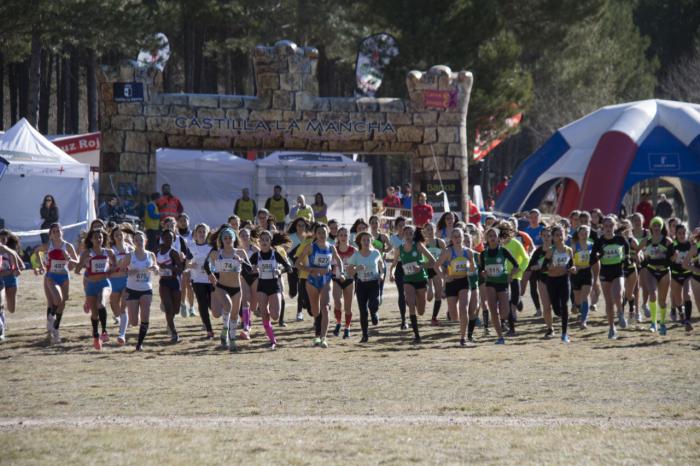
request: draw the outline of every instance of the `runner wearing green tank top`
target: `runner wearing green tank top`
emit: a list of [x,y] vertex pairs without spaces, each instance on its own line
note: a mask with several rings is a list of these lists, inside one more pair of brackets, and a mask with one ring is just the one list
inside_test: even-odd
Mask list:
[[[501,319],[507,319],[510,312],[509,285],[513,278],[519,271],[516,259],[499,243],[499,231],[495,228],[490,228],[486,233],[487,247],[480,256],[479,269],[485,280],[485,289],[487,305],[490,311],[492,321],[498,337],[496,344],[506,344],[502,332]],[[507,262],[512,266],[510,272],[507,271]]]
[[[432,326],[439,326],[438,316],[440,309],[442,300],[444,285],[444,279],[432,268],[427,271],[428,275],[428,283],[427,300],[430,301],[434,298],[433,310],[431,322]],[[440,257],[442,252],[445,248],[445,241],[435,237],[435,228],[433,224],[429,222],[423,226],[422,231],[425,238],[425,245],[429,252],[436,258]],[[448,319],[457,319],[456,313],[451,318],[448,312]]]
[[[389,237],[380,230],[379,216],[374,215],[369,218],[370,231],[370,235],[372,239],[371,245],[380,252],[382,260],[385,260],[386,254],[392,249]],[[385,280],[383,275],[379,283],[380,287],[379,304],[382,305],[384,285]],[[378,314],[372,314],[372,321],[373,325],[377,325],[378,321]]]
[[[700,302],[700,228],[697,228],[693,231],[691,240],[693,243],[689,253],[684,262],[684,267],[691,270],[692,275],[691,284],[691,288],[696,304]],[[691,323],[692,306],[685,311],[684,322],[686,332],[690,332],[694,329]]]
[[[424,238],[420,230],[416,230],[413,226],[405,226],[402,233],[403,237],[403,245],[395,249],[394,256],[400,258],[403,274],[404,289],[406,304],[409,309],[411,325],[414,333],[414,344],[422,342],[418,330],[417,315],[423,315],[425,311],[427,279],[426,267],[432,267],[436,260],[423,244]],[[390,280],[394,282],[394,272],[397,262],[393,261],[390,271]]]
[[666,331],[667,300],[670,287],[670,269],[672,249],[672,242],[666,234],[663,218],[655,217],[650,221],[650,236],[640,242],[640,249],[643,253],[647,271],[646,277],[647,287],[650,294],[649,303],[651,318],[650,332],[657,332],[657,323],[659,323],[659,334],[665,335]]

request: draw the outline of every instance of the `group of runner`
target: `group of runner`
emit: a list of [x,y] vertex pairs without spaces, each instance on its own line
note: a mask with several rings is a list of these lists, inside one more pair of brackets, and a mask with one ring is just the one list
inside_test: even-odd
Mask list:
[[[355,300],[360,314],[361,344],[370,340],[370,323],[377,325],[386,281],[396,283],[401,330],[412,329],[414,344],[422,341],[417,317],[424,315],[428,301],[433,301],[431,325],[443,325],[439,318],[442,302],[446,300],[447,320],[458,322],[460,346],[475,342],[474,331],[480,325],[488,337],[492,326],[497,345],[516,335],[516,324],[523,309],[522,298],[529,285],[536,316],[544,319],[544,339],[555,336],[554,315],[560,319],[562,343],[570,343],[571,314],[577,314],[581,329],[586,330],[590,314],[603,296],[609,339],[617,339],[617,329],[647,319],[650,331],[666,335],[669,320],[680,321],[691,332],[692,292],[700,300],[700,235],[676,219],[652,218],[646,230],[641,213],[626,219],[577,211],[549,226],[542,222],[540,211],[534,209],[521,229],[517,218],[502,220],[487,216],[483,225],[461,222],[456,213],[444,213],[436,223],[416,228],[400,217],[383,226],[377,216],[358,220],[348,229],[332,219],[325,224],[298,217],[282,232],[273,219],[257,217],[254,224],[234,216],[213,230],[203,222],[192,229],[186,214],[163,219],[159,245],[155,251],[146,250],[146,235],[127,224],[115,225],[96,220],[76,247],[64,240],[60,224],[49,226],[49,241],[35,250],[31,262],[35,273],[44,275],[47,336],[53,344],[61,343],[60,326],[70,291],[71,273],[83,273],[84,311],[90,315],[94,348],[98,350],[109,340],[107,304],[118,324],[117,345],[127,345],[128,327],[138,327],[135,348],[141,351],[148,333],[153,292],[157,288],[171,343],[180,342],[175,316],[195,316],[194,301],[207,339],[215,339],[213,319],[220,319],[219,346],[235,353],[238,340],[250,340],[253,314],[259,318],[271,349],[277,348],[278,340],[272,324],[285,328],[285,294],[297,298],[296,321],[304,321],[304,309],[314,320],[314,346],[327,348],[329,327],[335,337],[349,338]],[[0,243],[0,339],[6,338],[6,312],[15,313],[19,275],[25,266],[19,255],[19,240],[10,231],[1,230]]]

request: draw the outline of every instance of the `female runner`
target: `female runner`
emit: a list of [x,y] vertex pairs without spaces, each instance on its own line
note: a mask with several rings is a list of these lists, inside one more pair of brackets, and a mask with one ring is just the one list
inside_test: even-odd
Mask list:
[[184,267],[184,258],[182,253],[178,253],[173,246],[173,241],[175,241],[175,234],[169,229],[163,231],[161,235],[161,244],[157,247],[156,259],[160,273],[159,288],[159,293],[171,338],[171,343],[176,343],[181,342],[175,326],[174,319],[180,308],[181,295],[180,284],[180,276]]
[[556,310],[561,319],[562,330],[561,339],[563,343],[567,344],[571,341],[568,335],[568,304],[570,292],[569,285],[569,274],[576,274],[576,269],[573,263],[573,250],[564,243],[565,239],[565,235],[562,227],[555,225],[552,229],[553,247],[546,252],[544,264],[548,271],[547,282],[547,288],[552,307]]
[[[400,258],[400,262],[403,273],[404,292],[410,316],[411,324],[414,334],[414,344],[422,343],[418,328],[417,315],[421,316],[425,313],[427,283],[428,277],[425,267],[433,267],[435,259],[424,245],[424,238],[420,230],[416,230],[413,226],[404,226],[403,233],[403,244],[398,248],[394,250],[394,258]],[[393,279],[395,269],[397,264],[396,260],[392,265],[390,272],[390,279]]]
[[573,259],[573,263],[576,269],[571,276],[571,283],[574,293],[574,302],[580,311],[580,323],[582,329],[586,329],[587,325],[589,310],[589,302],[593,278],[591,267],[591,255],[593,247],[593,241],[589,239],[590,229],[589,225],[582,225],[576,231],[572,239]]
[[[444,279],[442,274],[437,273],[434,268],[427,269],[428,277],[427,301],[431,301],[434,296],[434,300],[431,322],[431,326],[439,326],[438,317],[441,305],[443,293],[443,285]],[[435,228],[433,224],[429,222],[423,226],[422,231],[425,241],[426,249],[432,254],[434,258],[439,258],[445,248],[445,240],[435,237]],[[448,313],[448,319],[453,320],[457,320],[457,313],[452,314]]]
[[342,262],[334,246],[327,244],[328,226],[321,224],[316,224],[314,231],[315,241],[303,249],[297,260],[297,268],[308,273],[306,288],[315,322],[316,337],[313,345],[328,348],[326,337],[329,318],[328,319],[329,292],[332,275],[332,262],[338,263],[339,277],[343,278],[343,269]]
[[[352,300],[355,287],[352,275],[347,275],[340,278],[333,278],[333,290],[334,314],[336,321],[336,325],[333,334],[339,336],[341,325],[342,311],[344,308],[345,324],[345,328],[343,332],[343,339],[349,338],[349,333],[352,317]],[[357,250],[349,244],[349,233],[347,228],[343,227],[338,230],[337,240],[335,246],[337,252],[343,263],[343,270],[347,270],[348,260]],[[372,319],[375,323],[377,309],[374,309]]]
[[[638,263],[638,282],[636,290],[636,295],[639,295],[641,290],[642,304],[642,309],[646,318],[650,318],[650,310],[648,306],[649,297],[649,293],[646,287],[648,280],[646,276],[647,271],[645,265],[642,263]],[[639,253],[638,245],[644,239],[649,236],[649,230],[644,227],[644,216],[640,213],[635,213],[629,217],[632,224],[632,236],[637,240],[637,249],[634,253]]]
[[110,306],[114,315],[119,321],[119,334],[117,340],[118,346],[123,346],[126,342],[126,331],[129,320],[129,316],[126,310],[126,294],[127,270],[122,268],[119,264],[134,250],[133,246],[126,242],[125,233],[120,227],[113,229],[110,235],[112,250],[117,265],[110,276],[111,291],[110,298]]
[[189,262],[190,275],[193,291],[196,298],[198,311],[202,322],[207,333],[207,339],[213,339],[214,335],[209,311],[212,306],[212,294],[214,290],[209,280],[208,274],[204,270],[204,265],[208,258],[212,250],[212,246],[208,243],[209,229],[208,225],[202,223],[195,226],[193,234],[193,241],[190,247],[192,258]]
[[647,271],[647,288],[650,294],[649,303],[651,318],[650,331],[654,332],[658,330],[660,335],[666,335],[667,298],[670,286],[670,277],[669,270],[673,251],[672,242],[666,235],[666,231],[663,220],[659,217],[654,217],[650,223],[651,235],[640,242],[640,249],[644,255],[644,261]]
[[149,327],[150,315],[150,308],[152,300],[152,275],[159,273],[155,253],[145,250],[146,237],[143,232],[137,231],[134,235],[134,249],[122,261],[120,268],[127,270],[126,300],[130,323],[132,327],[139,326],[139,333],[135,350],[140,352],[143,348],[143,343]]
[[[239,301],[239,305],[234,307],[232,311],[241,317],[242,321],[242,330],[239,337],[244,340],[250,340],[251,318],[251,311],[257,309],[257,284],[258,274],[253,272],[251,268],[247,267],[242,269],[241,274],[244,280],[240,284],[242,293]],[[247,228],[243,228],[239,231],[238,240],[235,245],[239,248],[245,251],[249,262],[251,257],[260,250],[257,244],[257,230],[251,230]],[[237,331],[236,327],[232,331]]]
[[16,299],[19,281],[19,276],[24,268],[24,263],[19,254],[21,250],[19,238],[6,229],[0,230],[0,259],[2,262],[0,265],[0,280],[2,283],[0,289],[4,288],[5,301],[4,306],[0,305],[0,320],[4,327],[5,319],[4,308],[11,314],[15,312],[16,306]]
[[[232,352],[237,352],[236,339],[239,317],[238,311],[240,307],[242,295],[241,290],[242,283],[241,279],[243,267],[250,268],[250,264],[246,250],[234,247],[235,241],[235,232],[229,228],[219,229],[218,233],[213,239],[218,248],[210,252],[208,260],[205,264],[204,269],[209,276],[210,283],[215,287],[214,296],[212,300],[212,314],[217,318],[222,316],[222,329],[220,337],[222,349],[228,349]],[[241,233],[248,230],[242,228]],[[259,252],[256,247],[255,253]]]
[[[409,328],[406,322],[406,303],[403,282],[404,275],[400,260],[400,256],[394,255],[392,261],[392,270],[394,270],[393,275],[390,275],[390,280],[395,281],[398,293],[398,304],[401,321],[400,329],[405,330]],[[398,250],[403,244],[402,234],[406,219],[400,216],[394,220],[393,227],[393,232],[390,237],[390,243],[394,252]]]
[[[479,271],[485,280],[485,291],[488,308],[498,337],[496,344],[506,344],[502,332],[501,319],[505,320],[510,314],[509,284],[518,270],[518,264],[514,257],[501,244],[499,239],[500,233],[496,228],[489,228],[486,233],[486,249],[480,255]],[[511,265],[510,272],[507,271],[506,263]]]
[[629,304],[629,322],[636,320],[641,323],[641,314],[638,308],[638,283],[639,275],[637,270],[638,254],[639,244],[632,234],[632,223],[628,220],[623,220],[618,233],[626,239],[630,245],[630,260],[626,261],[623,269],[624,285],[623,308],[623,314],[626,305]]
[[[383,260],[387,252],[391,251],[391,244],[388,236],[381,231],[379,217],[374,215],[369,218],[369,230],[372,240],[372,246],[379,251],[382,256]],[[382,302],[384,287],[384,283],[383,279],[380,283],[380,306]],[[378,315],[376,312],[372,317],[373,326],[378,324]]]
[[535,249],[530,259],[528,267],[531,271],[531,275],[537,287],[543,313],[543,317],[546,329],[544,338],[549,339],[554,335],[553,324],[552,307],[547,288],[547,278],[548,272],[544,265],[546,253],[552,249],[552,237],[550,228],[546,227],[540,233],[542,244]]
[[47,300],[47,333],[54,343],[60,343],[59,329],[60,323],[65,306],[69,296],[69,289],[70,281],[69,272],[78,262],[75,250],[72,245],[63,239],[63,232],[60,224],[56,223],[49,226],[49,242],[38,247],[34,255],[43,254],[45,262],[40,264],[36,270],[39,274],[46,271],[44,279],[44,290]]
[[437,230],[437,237],[446,241],[448,241],[451,237],[451,232],[455,225],[459,220],[457,214],[450,212],[445,212],[438,221],[436,226]]
[[369,336],[368,314],[376,314],[379,307],[380,283],[385,271],[385,264],[381,254],[378,250],[371,247],[371,234],[362,231],[356,238],[357,249],[347,261],[348,269],[348,275],[356,277],[356,292],[362,331],[362,337],[359,343],[367,343]]
[[277,346],[277,340],[271,322],[280,319],[280,312],[282,308],[282,288],[280,284],[280,276],[282,272],[291,272],[291,266],[285,257],[272,247],[273,234],[266,230],[260,233],[259,239],[260,249],[250,257],[250,263],[258,274],[257,285],[257,301],[261,314],[264,329],[269,340],[271,349],[275,350]]
[[600,262],[600,278],[602,290],[605,301],[606,313],[609,329],[608,338],[612,340],[617,339],[617,333],[614,320],[615,316],[615,310],[622,310],[622,280],[624,265],[630,256],[630,250],[629,243],[622,236],[615,234],[616,221],[614,217],[608,216],[603,219],[601,236],[596,240],[591,254],[593,258],[592,263]]
[[[115,267],[116,261],[112,251],[104,247],[106,243],[106,233],[102,230],[91,230],[87,235],[85,241],[85,250],[81,255],[74,271],[79,274],[81,270],[85,269],[84,283],[86,300],[91,313],[91,320],[93,332],[93,345],[96,350],[102,350],[102,343],[108,342],[109,338],[106,330],[107,316],[106,308],[102,302],[104,289],[110,287],[109,277],[110,273]],[[101,336],[98,330],[98,323],[101,324],[102,330]]]
[[[473,331],[476,325],[477,311],[476,307],[469,313],[471,289],[468,275],[475,273],[476,268],[473,251],[464,246],[464,232],[458,228],[454,228],[452,232],[451,245],[440,252],[439,258],[434,265],[433,270],[445,283],[445,292],[450,320],[455,321],[459,318],[460,326],[460,345],[465,347],[466,343],[467,326],[469,341],[473,341]],[[447,274],[443,270],[443,266],[447,266]]]
[[672,250],[671,279],[671,287],[672,305],[677,308],[684,311],[677,314],[683,314],[684,321],[688,311],[692,312],[692,302],[690,296],[691,277],[692,273],[690,269],[683,266],[686,263],[692,248],[692,243],[689,241],[687,227],[684,223],[680,223],[676,226],[675,235],[676,239],[673,243]]

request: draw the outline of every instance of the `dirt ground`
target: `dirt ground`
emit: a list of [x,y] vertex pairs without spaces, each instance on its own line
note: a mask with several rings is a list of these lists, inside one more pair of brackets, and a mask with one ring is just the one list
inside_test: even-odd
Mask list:
[[[328,349],[312,348],[312,320],[292,322],[284,329],[276,328],[280,347],[270,352],[259,320],[254,321],[253,340],[241,343],[237,355],[216,349],[217,342],[206,341],[199,318],[176,318],[183,342],[172,346],[165,332],[165,322],[156,300],[145,352],[133,351],[136,330],[130,330],[128,346],[119,349],[113,337],[100,354],[92,350],[89,319],[82,311],[82,291],[74,279],[71,302],[62,323],[63,344],[51,346],[45,340],[45,306],[40,278],[23,274],[17,312],[7,317],[7,341],[0,346],[0,464],[110,463],[115,464],[201,464],[238,463],[331,464],[462,463],[700,464],[700,332],[688,334],[675,322],[665,337],[647,332],[642,324],[621,331],[618,341],[607,341],[603,312],[595,311],[589,330],[571,329],[571,345],[543,338],[543,323],[535,318],[528,298],[518,326],[518,335],[499,347],[478,328],[476,344],[466,349],[458,346],[458,326],[444,322],[441,327],[430,327],[428,314],[420,319],[423,345],[411,345],[412,332],[400,330],[394,285],[388,284],[379,324],[371,329],[370,344],[359,344],[359,317],[354,320],[350,340],[330,337]],[[296,304],[287,302],[287,318],[293,317]]]

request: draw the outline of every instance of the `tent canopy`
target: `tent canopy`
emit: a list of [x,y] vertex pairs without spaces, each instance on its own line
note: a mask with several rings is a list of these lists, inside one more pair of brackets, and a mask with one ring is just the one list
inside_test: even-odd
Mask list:
[[517,169],[508,187],[498,199],[496,208],[503,212],[514,212],[535,207],[540,204],[551,185],[561,179],[570,180],[560,202],[560,213],[565,215],[575,208],[590,210],[597,207],[606,212],[617,212],[625,193],[635,184],[646,179],[664,177],[676,177],[700,184],[700,105],[662,100],[647,100],[604,107],[561,128]]
[[26,119],[22,119],[0,137],[0,155],[9,162],[6,174],[0,182],[0,199],[11,199],[13,202],[0,202],[0,215],[5,221],[5,226],[23,236],[23,244],[36,244],[39,240],[39,235],[33,232],[39,228],[42,222],[39,212],[45,195],[52,194],[59,209],[59,221],[65,226],[76,225],[65,230],[65,238],[71,241],[77,238],[80,229],[85,227],[85,223],[94,219],[94,198],[90,184],[90,166],[76,161],[55,146],[31,126]]

